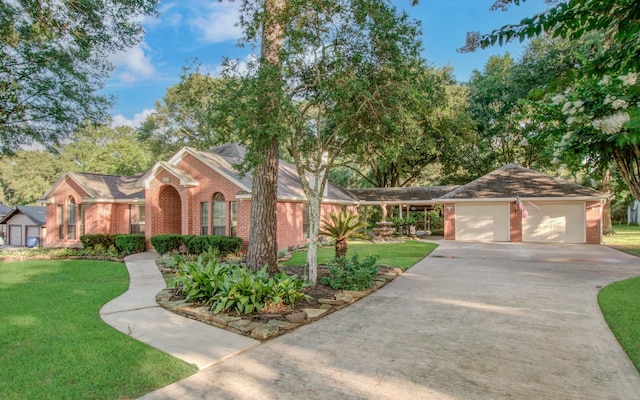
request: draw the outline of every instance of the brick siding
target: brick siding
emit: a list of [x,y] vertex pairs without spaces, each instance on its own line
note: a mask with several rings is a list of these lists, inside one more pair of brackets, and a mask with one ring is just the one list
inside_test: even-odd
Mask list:
[[586,244],[600,244],[602,239],[601,234],[601,218],[602,206],[600,202],[591,201],[593,202],[586,202]]
[[522,212],[520,208],[516,202],[510,202],[510,242],[522,242],[523,230]]
[[455,240],[455,203],[444,203],[444,236],[445,240]]

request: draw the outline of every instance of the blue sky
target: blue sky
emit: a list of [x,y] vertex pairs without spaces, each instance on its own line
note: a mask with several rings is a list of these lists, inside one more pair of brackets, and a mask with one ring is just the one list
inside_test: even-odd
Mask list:
[[[190,65],[195,57],[202,65],[204,71],[215,73],[224,56],[244,60],[251,52],[251,48],[237,48],[236,43],[242,32],[235,24],[238,19],[238,1],[233,2],[212,0],[160,0],[159,17],[147,18],[142,22],[146,32],[142,43],[128,51],[114,55],[110,58],[116,66],[102,93],[116,96],[116,104],[112,111],[115,124],[138,126],[145,116],[154,110],[155,102],[161,100],[165,93],[166,88],[178,82],[183,67]],[[543,0],[529,0],[520,6],[513,6],[506,12],[488,10],[495,0],[420,0],[419,5],[412,8],[410,0],[393,0],[398,8],[405,9],[410,16],[421,22],[423,34],[423,57],[428,63],[437,67],[451,65],[458,81],[467,81],[474,69],[482,70],[491,55],[509,52],[515,59],[520,56],[523,45],[516,43],[479,51],[471,54],[460,54],[455,51],[464,44],[467,31],[489,32],[506,24],[519,22],[522,18],[531,16],[546,9]]]

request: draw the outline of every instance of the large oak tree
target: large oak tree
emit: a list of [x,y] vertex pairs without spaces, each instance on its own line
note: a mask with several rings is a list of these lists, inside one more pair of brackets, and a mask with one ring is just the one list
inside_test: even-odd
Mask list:
[[139,21],[142,16],[153,14],[158,0],[105,0],[101,1],[83,0],[16,0],[0,2],[0,153],[11,153],[23,146],[36,142],[46,146],[54,146],[65,138],[86,120],[98,121],[106,119],[110,100],[96,93],[113,68],[108,59],[110,54],[132,47],[141,40],[143,31]]

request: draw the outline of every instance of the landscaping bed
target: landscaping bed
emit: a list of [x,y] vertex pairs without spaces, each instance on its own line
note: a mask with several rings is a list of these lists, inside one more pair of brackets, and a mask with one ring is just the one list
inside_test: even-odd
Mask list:
[[[318,268],[318,283],[314,286],[302,288],[302,292],[310,297],[297,301],[293,307],[283,306],[276,308],[266,308],[260,312],[249,315],[241,314],[234,311],[215,313],[211,311],[209,306],[199,303],[187,303],[185,294],[177,293],[176,289],[166,289],[157,294],[156,299],[159,305],[175,313],[227,330],[263,341],[273,338],[291,330],[324,317],[353,303],[382,287],[402,273],[402,269],[385,266],[381,266],[374,285],[371,289],[360,291],[337,290],[322,284],[322,277],[329,276],[329,270],[321,264]],[[299,266],[287,266],[282,268],[288,275],[302,275],[303,267]],[[173,271],[159,266],[160,270],[165,274],[172,274]]]

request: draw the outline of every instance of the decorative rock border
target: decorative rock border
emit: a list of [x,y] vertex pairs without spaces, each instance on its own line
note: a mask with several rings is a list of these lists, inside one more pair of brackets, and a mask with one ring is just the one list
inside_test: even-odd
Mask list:
[[243,335],[262,341],[275,337],[305,324],[312,322],[343,308],[366,296],[387,284],[404,272],[399,268],[390,268],[376,277],[374,287],[364,291],[350,291],[344,290],[336,295],[331,299],[319,299],[320,306],[316,308],[307,308],[285,315],[283,320],[274,318],[266,321],[254,321],[254,316],[235,316],[228,313],[213,313],[208,306],[197,306],[184,300],[172,301],[173,289],[164,289],[156,295],[156,301],[162,307],[174,313]]

